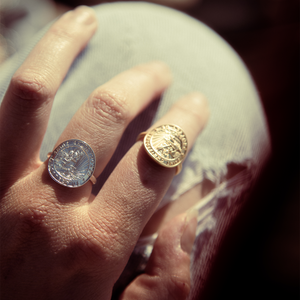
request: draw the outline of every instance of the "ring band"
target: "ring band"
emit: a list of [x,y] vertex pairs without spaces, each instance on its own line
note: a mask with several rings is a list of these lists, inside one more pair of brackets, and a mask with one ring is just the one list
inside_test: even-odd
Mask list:
[[70,139],[60,144],[53,152],[48,154],[49,159],[48,162],[48,172],[51,178],[56,182],[64,186],[72,188],[76,188],[81,186],[85,184],[90,181],[94,184],[96,183],[96,179],[93,174],[95,169],[96,163],[96,158],[94,152],[90,146],[86,142],[76,139]]
[[143,132],[139,134],[137,140],[143,140],[144,147],[149,156],[156,162],[161,165],[168,168],[172,168],[176,167],[175,175],[179,174],[182,168],[182,163],[186,156],[188,144],[186,135],[180,127],[176,125],[170,124],[166,124],[157,127],[148,132]]

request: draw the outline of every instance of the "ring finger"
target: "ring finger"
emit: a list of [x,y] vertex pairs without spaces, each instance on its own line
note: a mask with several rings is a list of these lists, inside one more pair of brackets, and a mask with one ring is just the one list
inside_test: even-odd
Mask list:
[[[121,253],[129,255],[136,241],[145,225],[169,187],[175,173],[175,168],[167,168],[162,166],[149,157],[144,148],[141,141],[138,141],[120,162],[106,182],[101,190],[89,207],[89,215],[94,227],[99,229],[100,234],[103,228],[110,233],[104,241],[106,245],[114,241],[113,249],[118,249]],[[174,104],[168,113],[150,129],[165,124],[175,124],[181,127],[186,135],[188,140],[188,151],[192,146],[196,138],[206,124],[209,116],[209,111],[206,99],[200,94],[194,93],[184,97]]]

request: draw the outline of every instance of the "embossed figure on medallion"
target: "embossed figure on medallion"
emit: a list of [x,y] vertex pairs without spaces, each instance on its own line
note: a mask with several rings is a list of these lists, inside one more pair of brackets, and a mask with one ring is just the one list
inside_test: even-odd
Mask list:
[[153,146],[162,157],[169,159],[173,159],[177,158],[181,155],[185,155],[184,154],[182,150],[182,143],[179,137],[176,136],[176,132],[175,131],[171,131],[168,127],[165,132],[160,130],[157,134],[153,136],[152,140],[152,144]]
[[173,167],[177,166],[182,163],[184,159],[187,152],[187,140],[186,136],[180,127],[175,125],[169,125],[160,125],[146,134],[144,140],[144,145],[149,155],[157,162],[162,165],[166,167]]
[[62,151],[57,154],[56,159],[54,163],[56,171],[63,177],[67,179],[78,179],[84,176],[85,174],[86,167],[89,164],[88,159],[82,150],[76,150],[76,149],[69,148]]
[[69,140],[59,145],[50,156],[48,164],[48,171],[52,179],[62,185],[70,187],[77,187],[81,186],[87,182],[93,175],[95,167],[95,155],[93,151],[90,146],[86,143],[80,140],[72,139],[74,140]]

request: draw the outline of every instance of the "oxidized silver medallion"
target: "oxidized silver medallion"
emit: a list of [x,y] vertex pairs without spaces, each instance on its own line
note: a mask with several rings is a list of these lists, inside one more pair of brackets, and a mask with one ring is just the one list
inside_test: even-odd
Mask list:
[[185,157],[187,152],[187,148],[188,144],[186,135],[180,127],[176,125],[166,124],[167,125],[162,125],[155,128],[146,134],[144,138],[144,144],[145,148],[150,156],[157,162],[163,166],[170,168],[177,166],[183,161]]
[[86,142],[76,139],[72,139],[66,141],[62,143],[54,150],[49,159],[48,164],[48,171],[52,179],[61,185],[73,188],[79,187],[85,184],[91,178],[93,174],[95,169],[96,161],[95,155],[92,149]]

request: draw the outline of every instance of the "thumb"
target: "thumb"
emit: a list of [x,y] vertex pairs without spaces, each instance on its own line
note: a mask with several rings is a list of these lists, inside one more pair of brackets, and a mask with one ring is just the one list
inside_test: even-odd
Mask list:
[[177,216],[165,225],[160,231],[144,274],[137,277],[125,290],[120,297],[120,300],[154,300],[152,299],[163,300],[170,299],[175,300],[184,299],[188,296],[190,289],[190,255],[194,241],[197,224],[197,210],[190,210],[188,213]]

